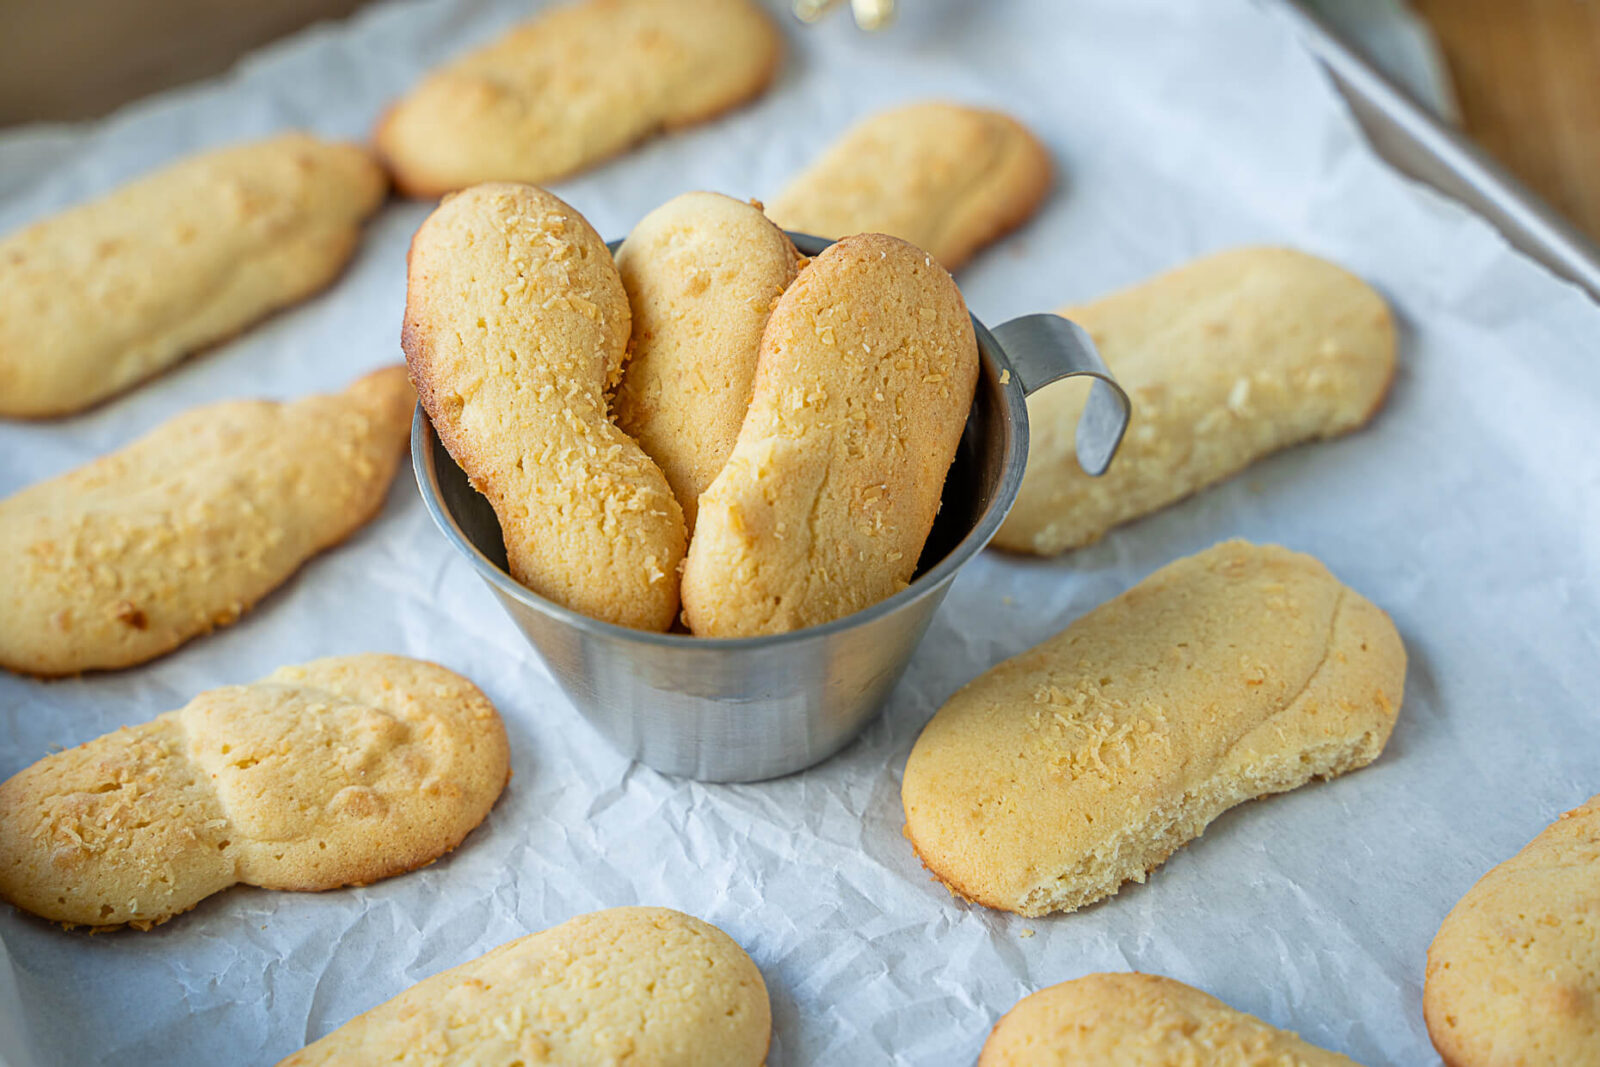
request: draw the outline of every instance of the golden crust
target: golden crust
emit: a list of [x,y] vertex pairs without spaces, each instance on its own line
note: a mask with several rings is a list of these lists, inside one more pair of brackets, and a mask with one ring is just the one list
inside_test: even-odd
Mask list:
[[1052,986],[1024,998],[996,1024],[980,1055],[977,1067],[1177,1067],[1191,1064],[1220,1067],[1357,1067],[1349,1058],[1308,1044],[1291,1032],[1278,1029],[1188,985],[1163,976],[1135,973],[1100,973]]
[[1091,479],[1078,466],[1074,436],[1085,393],[1068,382],[1046,387],[1029,398],[1030,445],[1027,469],[1016,503],[994,541],[1002,549],[1048,555],[1091,543],[1112,527],[1171,504],[1285,447],[1350,432],[1368,422],[1382,404],[1396,369],[1396,337],[1392,315],[1381,296],[1357,277],[1322,259],[1282,248],[1241,248],[1209,256],[1087,305],[1065,308],[1060,313],[1084,327],[1133,401],[1133,421],[1107,474]]
[[388,182],[377,162],[358,146],[323,142],[303,134],[290,134],[193,156],[0,240],[0,415],[38,417],[73,413],[121,392],[198,350],[225,340],[271,312],[309,296],[334,281],[356,246],[362,221],[381,205]]
[[716,193],[696,192],[678,196],[642,219],[618,250],[616,261],[629,299],[633,323],[630,353],[614,403],[615,422],[660,466],[679,501],[692,536],[699,497],[726,462],[748,410],[762,334],[773,305],[798,273],[800,257],[788,238],[754,206]]
[[928,102],[899,107],[871,116],[849,129],[827,152],[792,181],[771,205],[771,218],[787,230],[834,238],[865,232],[887,233],[924,248],[948,269],[955,270],[981,248],[1014,229],[1034,214],[1050,188],[1054,170],[1048,151],[1026,127],[1004,113],[948,103]]
[[830,621],[871,605],[903,589],[912,577],[938,508],[944,481],[971,406],[978,369],[976,341],[964,301],[949,274],[922,251],[894,237],[868,233],[842,240],[811,260],[779,300],[765,327],[749,409],[730,458],[700,500],[699,517],[683,573],[684,614],[693,633],[708,636],[744,636],[783,632]]
[[402,657],[372,654],[325,659],[280,670],[256,683],[207,691],[179,710],[46,757],[0,785],[0,898],[52,921],[100,927],[125,924],[148,929],[233,884],[312,891],[371,882],[426,865],[456,847],[489,811],[509,777],[509,748],[501,720],[485,696],[467,680],[436,665]]
[[1235,804],[1366,765],[1382,750],[1399,710],[1405,671],[1405,650],[1387,615],[1336,580],[1311,556],[1234,540],[1177,561],[1033,649],[997,666],[955,694],[924,728],[907,761],[902,788],[908,838],[927,867],[959,895],[991,907],[1032,916],[1073,910],[1115,893],[1124,881],[1139,880]]
[[687,542],[681,509],[660,469],[608,416],[606,392],[620,377],[630,331],[629,303],[610,251],[581,215],[550,193],[527,185],[491,182],[450,197],[424,222],[412,242],[402,343],[417,391],[442,442],[500,518],[511,576],[541,596],[587,615],[634,628],[665,631],[678,613],[678,566]]
[[757,1067],[770,1045],[771,1011],[764,980],[745,952],[720,929],[691,916],[664,908],[621,907],[580,916],[558,926],[507,943],[477,959],[426,979],[281,1062],[280,1067],[403,1061],[421,1067],[469,1062],[569,1065],[628,1062],[663,1067]]
[[707,120],[756,96],[772,82],[782,55],[782,37],[771,20],[752,0],[583,0],[553,9],[434,72],[385,113],[373,136],[402,193],[429,198],[486,181],[548,182],[575,173],[654,134]]
[[122,449],[0,501],[0,552],[12,563],[11,581],[0,589],[0,666],[36,676],[55,676],[140,664],[218,626],[230,624],[316,554],[346,539],[374,516],[382,505],[403,452],[415,399],[401,366],[370,373],[341,394],[311,396],[291,403],[239,401],[202,406],[178,416]]
[[1600,1066],[1600,798],[1600,794],[1555,821],[1515,856],[1489,871],[1452,909],[1429,948],[1423,1006],[1430,1036],[1448,1067],[1499,1067],[1517,1064],[1561,1064],[1565,1067]]

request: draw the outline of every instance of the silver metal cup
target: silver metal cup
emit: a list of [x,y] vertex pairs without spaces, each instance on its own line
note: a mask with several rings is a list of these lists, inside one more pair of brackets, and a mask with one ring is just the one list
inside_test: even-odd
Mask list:
[[[751,781],[786,775],[822,761],[848,744],[883,706],[961,566],[989,544],[1019,491],[1028,449],[1027,395],[1066,376],[1083,375],[1095,380],[1077,431],[1078,457],[1090,475],[1104,472],[1128,423],[1129,404],[1082,329],[1052,314],[1013,319],[991,332],[974,318],[981,365],[973,406],[944,486],[940,511],[909,588],[873,606],[830,623],[776,636],[724,640],[631,630],[579,614],[532,593],[509,576],[501,529],[491,508],[444,449],[419,404],[412,429],[412,458],[423,501],[443,533],[496,595],[580,713],[619,751],[664,773],[709,781]],[[814,256],[831,242],[791,233],[799,250]]]

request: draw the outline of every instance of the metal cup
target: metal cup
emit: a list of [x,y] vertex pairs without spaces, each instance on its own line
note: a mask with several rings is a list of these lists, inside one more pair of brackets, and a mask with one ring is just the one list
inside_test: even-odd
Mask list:
[[[619,751],[664,773],[709,781],[754,781],[793,773],[822,761],[847,745],[882,708],[960,567],[987,545],[1016,499],[1028,451],[1027,395],[1066,376],[1084,375],[1094,380],[1077,432],[1077,453],[1086,472],[1098,476],[1108,465],[1127,425],[1130,404],[1081,328],[1054,315],[1032,315],[1009,321],[991,332],[974,318],[981,367],[971,413],[944,485],[941,507],[910,586],[884,601],[830,623],[780,635],[726,640],[632,630],[582,615],[536,595],[509,576],[501,528],[492,510],[443,447],[419,404],[412,428],[412,459],[423,501],[447,539],[468,560],[533,646],[576,709]],[[791,233],[799,250],[814,256],[831,242]]]

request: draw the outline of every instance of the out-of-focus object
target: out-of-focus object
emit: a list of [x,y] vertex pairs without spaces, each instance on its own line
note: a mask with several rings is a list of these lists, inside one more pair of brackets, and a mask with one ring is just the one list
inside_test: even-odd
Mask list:
[[1365,58],[1430,111],[1450,123],[1459,122],[1459,108],[1447,64],[1427,21],[1414,12],[1404,0],[1305,0],[1306,5],[1317,13],[1354,51]]
[[490,180],[542,183],[577,172],[658,132],[701,122],[752,98],[770,85],[782,55],[782,35],[754,0],[581,0],[549,9],[486,46],[451,61],[431,74],[389,109],[376,128],[374,142],[393,170],[397,187],[410,196],[432,197]]
[[1589,0],[1415,0],[1416,6],[1432,26],[1453,75],[1464,129],[1481,145],[1593,239],[1600,240],[1600,4]]
[[376,161],[362,148],[294,133],[194,155],[0,239],[0,416],[39,417],[72,413],[126,390],[201,348],[236,334],[265,315],[308,297],[332,282],[354,252],[363,222],[383,201],[387,181]]
[[1472,141],[1437,120],[1341,40],[1302,0],[1257,0],[1276,9],[1294,24],[1308,48],[1326,65],[1376,150],[1399,170],[1455,198],[1493,224],[1511,244],[1557,274],[1580,285],[1600,300],[1600,246],[1552,209]]
[[245,52],[316,22],[344,18],[368,0],[273,0],[269,3],[217,3],[213,0],[78,0],[65,4],[50,0],[7,0],[0,8],[0,126],[32,122],[93,119],[142,96],[226,71]]
[[770,217],[784,229],[835,239],[860,233],[885,233],[925,249],[951,271],[962,265],[972,254],[1029,219],[1048,193],[1054,169],[1047,149],[1024,125],[1002,112],[943,102],[919,102],[878,112],[853,125],[779,194],[769,209]]
[[[851,7],[856,22],[863,30],[874,31],[884,28],[893,21],[895,13],[895,0],[851,0]],[[833,9],[841,5],[843,0],[793,0],[792,9],[795,16],[803,22],[812,23],[819,20]]]

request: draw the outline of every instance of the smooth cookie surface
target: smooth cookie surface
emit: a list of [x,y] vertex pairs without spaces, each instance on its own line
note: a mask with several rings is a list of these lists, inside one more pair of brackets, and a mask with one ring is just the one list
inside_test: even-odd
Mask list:
[[1448,1067],[1515,1067],[1538,1064],[1590,1067],[1600,1064],[1600,796],[1596,796],[1553,823],[1515,856],[1489,871],[1452,909],[1429,948],[1423,1007],[1430,1036]]
[[1018,226],[1034,213],[1050,187],[1053,169],[1047,150],[1022,124],[1001,112],[931,101],[897,108],[871,116],[853,127],[785,189],[771,205],[771,217],[786,230],[833,238],[868,232],[891,234],[928,251],[948,269],[955,270],[979,249]]
[[433,197],[485,181],[545,182],[563,177],[622,150],[653,133],[705,120],[758,94],[771,82],[781,55],[783,40],[769,17],[752,0],[581,0],[552,10],[434,72],[389,110],[374,137],[404,193]]
[[475,960],[429,978],[281,1062],[280,1067],[399,1062],[424,1067],[471,1063],[598,1067],[631,1064],[665,1067],[757,1067],[767,1054],[771,1029],[770,1003],[761,974],[743,950],[721,930],[694,917],[664,908],[621,907],[580,916],[556,927],[509,942]]
[[466,679],[430,663],[390,655],[359,655],[324,659],[280,670],[258,682],[203,692],[183,708],[44,758],[0,785],[0,898],[52,921],[93,926],[154,925],[237,883],[287,890],[320,890],[371,882],[423,866],[456,847],[488,812],[509,778],[509,750],[500,717],[484,695]]
[[403,343],[413,382],[441,440],[499,517],[512,577],[543,597],[587,615],[636,629],[667,630],[678,608],[678,569],[687,541],[681,509],[661,471],[636,443],[609,420],[607,393],[620,377],[630,332],[629,303],[610,251],[582,216],[554,195],[532,186],[498,183],[476,187],[447,199],[423,224],[411,243]]
[[68,473],[30,487],[0,502],[0,552],[12,570],[0,592],[0,666],[41,677],[124,667],[150,660],[215,627],[231,623],[317,553],[340,542],[373,517],[386,495],[405,445],[415,396],[398,365],[364,376],[343,393],[311,396],[294,402],[234,401],[200,407],[173,418],[130,445]]
[[1244,248],[1216,254],[1090,304],[1065,308],[1060,313],[1084,327],[1133,402],[1132,422],[1114,461],[1103,477],[1091,478],[1078,465],[1074,437],[1085,394],[1068,383],[1048,386],[1028,398],[1031,435],[1027,470],[1015,505],[994,541],[1000,548],[1046,555],[1089,544],[1111,528],[1175,502],[1285,447],[1349,432],[1366,423],[1382,403],[1396,367],[1396,338],[1392,316],[1382,297],[1359,278],[1328,262],[1287,248]]
[[687,526],[692,535],[699,498],[728,459],[748,409],[762,333],[774,303],[798,273],[801,258],[785,234],[767,219],[759,207],[714,193],[696,192],[678,196],[642,219],[618,250],[616,259],[632,314],[631,353],[615,398],[615,420],[661,468],[683,509]]
[[1241,802],[1365,766],[1384,748],[1401,704],[1406,658],[1400,639],[1386,614],[1338,581],[1313,557],[1233,540],[1169,565],[1032,650],[994,667],[954,695],[924,728],[906,764],[902,790],[907,833],[926,866],[956,893],[988,906],[1029,915],[1075,910],[1144,877],[1224,811]]
[[750,404],[731,457],[701,498],[698,519],[683,575],[684,614],[695,634],[732,637],[784,632],[840,618],[892,595],[909,584],[938,509],[942,488],[971,406],[978,369],[977,343],[964,302],[948,272],[922,251],[893,237],[871,234],[844,239],[813,259],[780,298],[765,327]]
[[196,155],[0,240],[0,415],[37,417],[70,413],[110,397],[153,375],[199,348],[229,337],[268,313],[312,294],[332,281],[355,249],[362,221],[378,208],[388,183],[376,161],[355,145],[324,142],[303,134],[291,134]]
[[1024,998],[995,1026],[978,1060],[981,1067],[1356,1067],[1347,1057],[1310,1045],[1292,1033],[1274,1027],[1182,982],[1160,976],[1134,973],[1100,973],[1053,986]]

